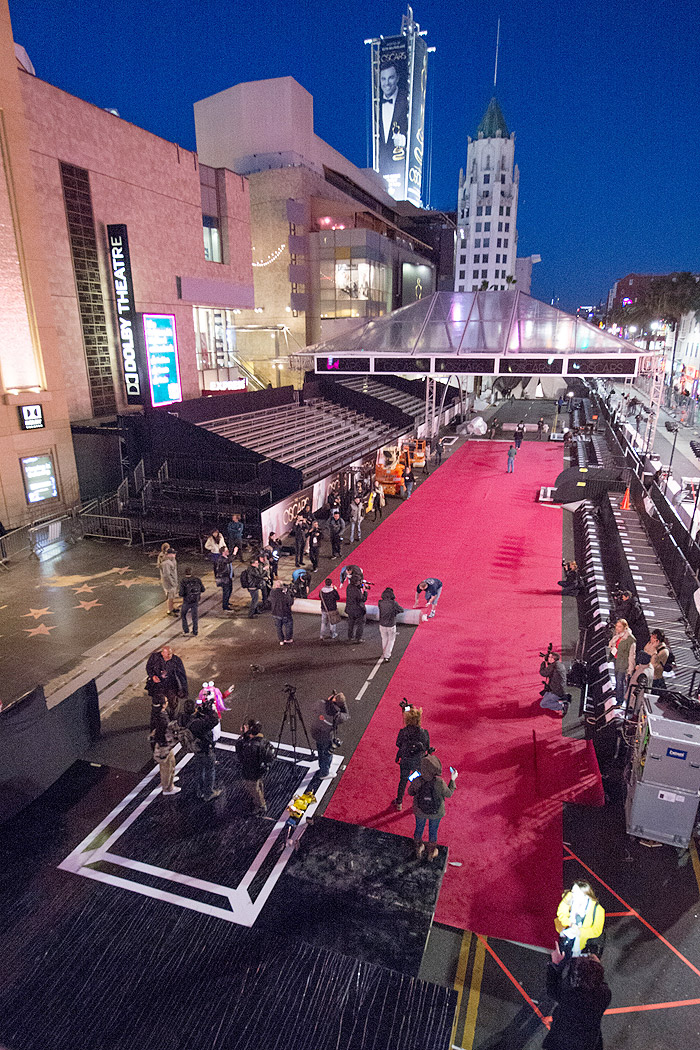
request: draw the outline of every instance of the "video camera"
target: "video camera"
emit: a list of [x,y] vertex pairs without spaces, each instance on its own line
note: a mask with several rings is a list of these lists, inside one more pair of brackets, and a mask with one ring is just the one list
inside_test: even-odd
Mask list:
[[551,641],[548,645],[546,652],[540,652],[539,654],[542,660],[546,661],[549,656],[553,651],[553,644]]

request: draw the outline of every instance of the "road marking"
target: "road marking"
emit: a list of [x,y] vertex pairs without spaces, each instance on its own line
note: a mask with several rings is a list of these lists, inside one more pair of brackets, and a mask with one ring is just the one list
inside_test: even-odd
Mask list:
[[485,948],[489,953],[497,964],[513,984],[517,990],[529,1005],[545,1026],[549,1029],[551,1023],[545,1017],[537,1005],[527,993],[511,972],[502,961],[493,949],[481,935],[477,935],[479,940],[483,942]]
[[471,979],[470,990],[461,1045],[465,1050],[473,1050],[476,1028],[481,986],[486,954],[485,944],[486,938],[482,941],[481,938],[477,939]]
[[691,840],[690,847],[689,849],[694,872],[696,880],[700,891],[700,860],[694,840]]
[[455,1012],[451,1040],[451,1045],[454,1045],[460,1015],[464,986],[472,935],[468,930],[463,932],[454,986],[458,993],[457,1003],[455,1008]]
[[355,698],[355,702],[358,702],[362,698],[370,683],[376,674],[383,661],[383,656],[378,659],[378,660],[373,669],[368,676],[360,690]]

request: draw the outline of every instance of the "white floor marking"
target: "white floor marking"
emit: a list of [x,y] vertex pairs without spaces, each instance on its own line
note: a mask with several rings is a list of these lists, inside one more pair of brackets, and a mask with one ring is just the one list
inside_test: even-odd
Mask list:
[[381,656],[368,676],[355,698],[355,702],[358,702],[362,698],[370,683],[383,663],[383,656]]

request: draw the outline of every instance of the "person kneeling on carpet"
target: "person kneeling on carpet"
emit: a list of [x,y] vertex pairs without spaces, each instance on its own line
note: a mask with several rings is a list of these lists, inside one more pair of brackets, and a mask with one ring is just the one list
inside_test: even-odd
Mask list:
[[450,766],[451,779],[447,784],[441,775],[443,769],[440,761],[434,754],[424,756],[421,760],[419,777],[409,782],[409,794],[413,799],[413,811],[415,818],[414,844],[417,858],[421,859],[425,851],[425,846],[422,840],[423,832],[427,821],[429,829],[429,838],[427,858],[430,862],[438,856],[437,836],[439,824],[445,813],[445,799],[451,797],[455,789],[458,772]]
[[560,655],[550,651],[540,665],[539,673],[545,680],[545,690],[540,703],[541,708],[558,712],[563,716],[567,712],[570,696],[565,691],[565,680]]

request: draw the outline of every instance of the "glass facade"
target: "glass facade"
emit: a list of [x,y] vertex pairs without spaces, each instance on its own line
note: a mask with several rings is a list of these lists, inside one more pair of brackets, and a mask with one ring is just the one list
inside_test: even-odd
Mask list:
[[221,263],[223,260],[221,242],[221,213],[218,190],[216,169],[206,165],[200,164],[199,168],[202,210],[204,254],[206,260]]
[[239,379],[236,357],[237,338],[233,310],[194,307],[193,312],[197,357],[197,366],[200,377],[201,389],[227,389],[217,384],[230,383]]
[[[392,266],[390,261],[382,259],[379,248],[379,239],[364,229],[319,232],[320,294],[320,315],[322,319],[357,317],[376,317],[387,313],[391,309],[392,287]],[[376,238],[377,244],[372,243]]]

